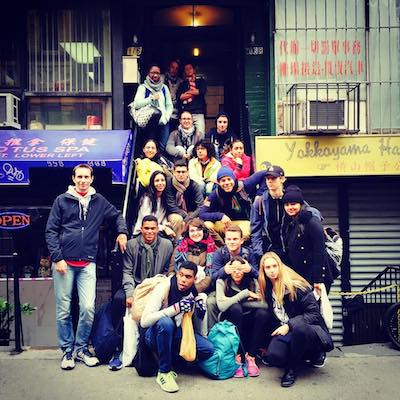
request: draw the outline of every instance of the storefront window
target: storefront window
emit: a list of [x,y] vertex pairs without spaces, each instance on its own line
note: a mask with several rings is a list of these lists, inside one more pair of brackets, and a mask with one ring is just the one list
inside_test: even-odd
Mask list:
[[[111,129],[111,67],[110,34],[110,16],[108,11],[92,8],[88,10],[53,10],[43,11],[33,10],[28,13],[28,129],[86,129],[88,126],[107,129]],[[48,97],[56,93],[58,97]]]
[[[312,120],[319,120],[319,128],[335,128],[363,132],[366,128],[366,63],[364,3],[356,0],[336,0],[332,1],[318,0],[286,0],[276,2],[275,67],[277,110],[277,133],[286,133],[296,131],[306,131],[314,127]],[[352,122],[358,120],[357,112],[361,122],[358,127]],[[320,110],[319,116],[313,115],[313,109]]]
[[28,129],[38,129],[55,130],[66,129],[70,130],[91,129],[111,129],[111,100],[107,98],[53,97],[32,97],[28,99]]
[[369,33],[370,43],[370,101],[371,105],[370,110],[371,131],[374,133],[400,133],[400,75],[400,0],[370,0],[370,29]]
[[14,39],[10,39],[6,37],[2,37],[0,40],[0,87],[9,88],[19,87],[20,85],[19,69],[18,56],[18,47],[17,42],[14,37]]

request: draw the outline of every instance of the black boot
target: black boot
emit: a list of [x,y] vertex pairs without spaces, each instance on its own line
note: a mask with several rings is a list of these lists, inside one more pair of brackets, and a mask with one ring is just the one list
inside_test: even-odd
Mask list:
[[291,368],[287,368],[285,371],[285,372],[281,379],[281,386],[284,387],[291,387],[295,382],[296,378],[296,374],[295,370]]

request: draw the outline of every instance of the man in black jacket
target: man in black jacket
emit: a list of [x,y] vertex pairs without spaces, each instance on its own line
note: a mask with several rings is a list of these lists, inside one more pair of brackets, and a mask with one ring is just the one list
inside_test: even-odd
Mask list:
[[[98,359],[91,354],[88,349],[88,342],[92,327],[95,308],[96,276],[96,259],[100,226],[105,222],[113,222],[118,235],[116,240],[121,251],[125,252],[128,232],[125,221],[120,212],[91,186],[93,179],[93,170],[88,164],[80,164],[74,168],[72,178],[74,185],[69,186],[67,192],[58,196],[54,202],[48,218],[46,229],[46,240],[53,264],[53,278],[56,301],[56,320],[59,345],[63,352],[61,368],[67,370],[75,368],[75,358],[89,366],[94,366],[99,363]],[[71,301],[73,288],[76,283],[79,299],[79,319],[75,337],[73,329],[71,314]]]
[[197,217],[203,204],[204,200],[201,187],[196,182],[189,178],[188,166],[185,160],[177,160],[174,164],[173,178],[168,180],[166,192],[168,209],[171,214],[167,217],[172,227],[178,240],[181,235],[184,227],[184,223],[190,218]]

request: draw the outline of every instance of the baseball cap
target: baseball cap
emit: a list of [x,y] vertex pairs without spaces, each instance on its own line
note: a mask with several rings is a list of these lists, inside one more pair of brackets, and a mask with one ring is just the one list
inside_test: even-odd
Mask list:
[[272,165],[267,168],[267,174],[265,175],[270,176],[277,177],[281,177],[285,176],[284,171],[280,166],[274,165]]

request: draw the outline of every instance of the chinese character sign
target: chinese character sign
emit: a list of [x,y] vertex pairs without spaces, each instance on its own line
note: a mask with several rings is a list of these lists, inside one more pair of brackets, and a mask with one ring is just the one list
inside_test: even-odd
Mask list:
[[277,82],[284,83],[322,81],[359,81],[365,79],[365,42],[363,36],[359,33],[355,32],[351,34],[344,35],[342,31],[328,31],[323,30],[317,31],[312,34],[302,31],[287,31],[281,30],[276,33],[275,40],[276,72]]

